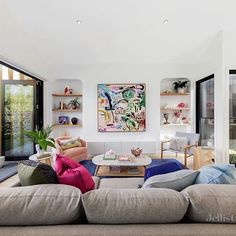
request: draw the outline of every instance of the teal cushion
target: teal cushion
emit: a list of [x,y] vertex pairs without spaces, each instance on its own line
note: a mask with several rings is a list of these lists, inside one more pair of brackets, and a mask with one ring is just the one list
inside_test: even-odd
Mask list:
[[167,174],[157,175],[151,177],[146,180],[142,187],[143,188],[167,188],[172,189],[178,191],[180,191],[193,184],[196,178],[199,173],[199,171],[197,171],[185,169],[186,170],[181,170],[173,172]]
[[234,165],[226,164],[215,164],[217,165],[213,165],[205,166],[200,169],[200,173],[197,177],[194,184],[236,184],[236,172],[235,167]]

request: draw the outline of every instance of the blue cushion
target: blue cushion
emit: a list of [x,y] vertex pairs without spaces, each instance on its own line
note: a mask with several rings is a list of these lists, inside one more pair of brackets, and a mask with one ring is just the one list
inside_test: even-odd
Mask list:
[[144,181],[152,176],[157,175],[164,174],[180,170],[185,169],[187,168],[178,161],[174,159],[165,159],[163,160],[158,160],[158,162],[154,162],[146,168],[144,177]]
[[236,178],[235,174],[236,174],[234,165],[226,164],[214,164],[216,165],[205,166],[200,169],[200,172],[196,179],[194,184],[236,184]]
[[178,191],[180,191],[193,184],[196,178],[199,173],[199,171],[184,169],[185,170],[181,170],[170,173],[160,175],[156,175],[149,178],[145,181],[142,187],[143,188],[167,188],[172,189]]

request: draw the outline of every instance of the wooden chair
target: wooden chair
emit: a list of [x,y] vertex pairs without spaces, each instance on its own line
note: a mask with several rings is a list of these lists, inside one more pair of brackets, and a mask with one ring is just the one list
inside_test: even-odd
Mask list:
[[200,134],[196,133],[190,133],[180,132],[176,132],[175,137],[183,137],[187,138],[188,142],[188,144],[187,145],[183,147],[182,151],[172,149],[168,147],[169,148],[165,148],[164,145],[170,142],[170,140],[161,141],[161,159],[163,159],[164,151],[168,151],[176,153],[176,158],[178,154],[184,154],[184,164],[187,168],[187,158],[191,156],[193,156],[193,148],[198,146],[198,145]]

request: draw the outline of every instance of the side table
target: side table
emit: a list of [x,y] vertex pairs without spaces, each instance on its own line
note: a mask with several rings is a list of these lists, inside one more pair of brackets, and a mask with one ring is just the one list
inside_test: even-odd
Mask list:
[[193,169],[196,170],[200,168],[205,165],[213,164],[214,162],[214,148],[210,147],[198,146],[193,149]]

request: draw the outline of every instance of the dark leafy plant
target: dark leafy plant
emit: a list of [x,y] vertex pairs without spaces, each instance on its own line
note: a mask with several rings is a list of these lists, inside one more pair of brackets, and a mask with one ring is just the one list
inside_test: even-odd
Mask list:
[[28,137],[35,143],[39,145],[40,149],[45,150],[47,150],[48,145],[49,146],[55,148],[55,143],[54,139],[50,138],[49,137],[49,136],[52,131],[52,126],[48,126],[44,128],[42,128],[39,130],[36,129],[35,131],[24,131],[24,135]]
[[186,88],[189,82],[190,81],[183,81],[179,80],[173,83],[173,85],[175,90],[178,90],[178,88]]
[[72,109],[78,109],[80,105],[79,100],[78,102],[79,97],[74,98],[73,100],[69,101],[68,105],[72,107]]

